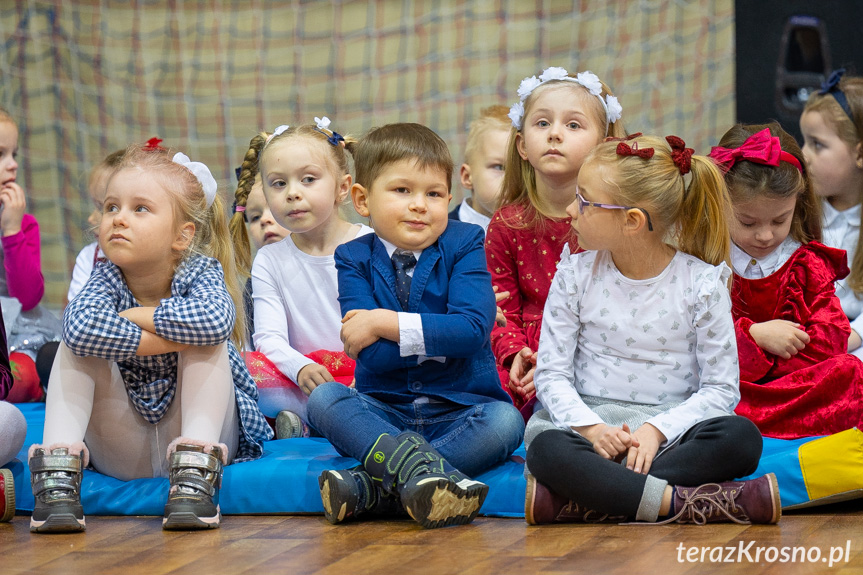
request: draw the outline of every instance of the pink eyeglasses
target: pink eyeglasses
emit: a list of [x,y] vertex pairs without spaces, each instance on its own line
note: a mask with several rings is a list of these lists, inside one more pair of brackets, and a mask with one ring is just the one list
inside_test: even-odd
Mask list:
[[576,198],[577,198],[579,214],[584,214],[584,210],[586,206],[591,206],[606,209],[621,209],[625,210],[634,209],[640,210],[646,217],[649,231],[653,231],[652,221],[651,220],[650,215],[646,209],[633,206],[626,206],[600,203],[596,202],[590,202],[584,199],[577,188]]

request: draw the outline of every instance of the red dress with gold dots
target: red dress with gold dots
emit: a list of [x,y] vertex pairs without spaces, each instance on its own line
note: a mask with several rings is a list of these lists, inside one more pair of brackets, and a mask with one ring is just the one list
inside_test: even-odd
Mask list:
[[495,212],[489,225],[486,238],[486,257],[493,284],[500,292],[509,291],[511,296],[499,304],[507,320],[506,327],[495,326],[491,335],[492,347],[501,377],[502,386],[512,397],[515,405],[524,411],[530,408],[535,399],[526,402],[509,388],[509,371],[513,356],[524,347],[528,347],[534,351],[538,349],[543,310],[563,247],[568,241],[572,253],[580,252],[570,224],[571,218],[560,219],[542,218],[536,225],[529,228],[520,228],[526,208],[522,205],[508,205]]

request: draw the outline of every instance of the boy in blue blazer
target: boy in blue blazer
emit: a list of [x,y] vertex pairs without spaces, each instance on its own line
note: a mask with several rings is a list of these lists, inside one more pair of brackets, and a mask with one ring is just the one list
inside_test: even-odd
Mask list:
[[355,210],[368,219],[376,232],[339,246],[335,252],[343,326],[341,336],[347,355],[357,359],[354,389],[332,382],[322,383],[309,395],[309,421],[341,452],[363,463],[353,470],[327,470],[318,478],[326,516],[331,523],[403,508],[425,528],[468,523],[478,514],[489,487],[469,477],[507,459],[523,440],[523,420],[501,388],[490,347],[490,333],[495,320],[496,306],[483,249],[484,236],[480,227],[447,219],[453,163],[445,143],[429,129],[417,124],[393,124],[372,130],[356,144],[346,144],[354,156],[357,178],[351,192]]

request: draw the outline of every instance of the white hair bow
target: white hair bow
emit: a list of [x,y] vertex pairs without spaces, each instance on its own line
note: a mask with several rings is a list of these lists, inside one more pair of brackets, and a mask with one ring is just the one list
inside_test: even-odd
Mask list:
[[172,161],[183,166],[191,172],[201,184],[206,200],[206,204],[207,208],[211,207],[215,199],[218,187],[216,182],[210,171],[206,165],[200,162],[194,162],[186,155],[178,152],[173,156]]

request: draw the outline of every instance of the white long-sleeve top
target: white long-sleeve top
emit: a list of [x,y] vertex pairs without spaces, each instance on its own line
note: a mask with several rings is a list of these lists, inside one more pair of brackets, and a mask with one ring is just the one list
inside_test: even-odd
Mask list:
[[538,396],[556,426],[565,428],[603,423],[602,418],[585,404],[582,395],[646,405],[675,404],[667,410],[647,420],[673,442],[695,423],[720,414],[731,414],[740,399],[737,348],[727,281],[732,271],[723,263],[715,267],[680,251],[657,277],[634,281],[618,271],[608,251],[591,251],[572,255],[565,246],[544,310],[535,381]]
[[[296,381],[300,369],[314,361],[303,355],[317,350],[342,351],[344,347],[340,339],[341,315],[338,299],[337,273],[333,256],[312,256],[300,251],[289,236],[280,242],[263,247],[258,251],[252,266],[252,293],[254,308],[254,346],[279,368],[290,380]],[[370,227],[362,225],[356,237],[374,232]]]
[[71,302],[80,292],[88,280],[94,268],[98,247],[98,242],[92,242],[81,249],[77,257],[73,270],[70,284],[67,295],[68,302]]
[[[846,250],[849,269],[853,261],[860,232],[861,208],[860,204],[843,211],[836,210],[825,199],[822,203],[823,215],[823,225],[822,229],[823,243],[827,246]],[[836,281],[836,294],[839,298],[843,310],[851,322],[851,328],[863,337],[863,299],[859,299],[843,280]]]

